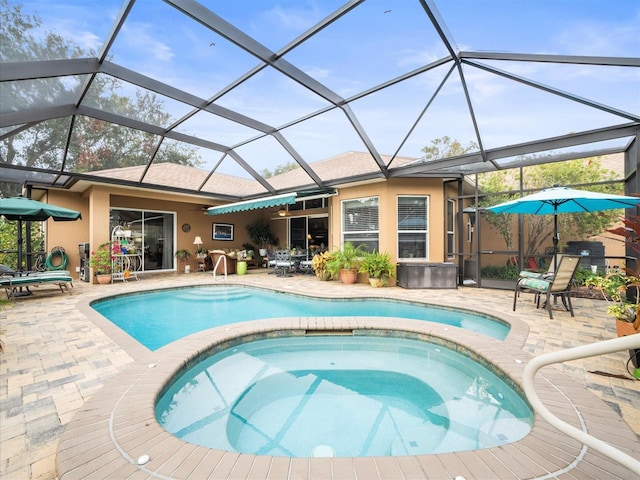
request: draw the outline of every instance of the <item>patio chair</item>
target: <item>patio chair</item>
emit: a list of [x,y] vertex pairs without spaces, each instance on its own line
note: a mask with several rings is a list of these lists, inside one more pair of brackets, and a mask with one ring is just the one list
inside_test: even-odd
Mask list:
[[13,300],[18,296],[18,292],[21,288],[25,288],[28,294],[32,294],[28,287],[37,287],[43,284],[51,283],[59,287],[62,292],[69,292],[69,285],[73,288],[73,279],[68,271],[48,271],[44,272],[12,272],[14,273],[5,272],[0,279],[0,288],[4,288],[7,298]]
[[559,265],[564,254],[557,254],[555,263],[553,257],[551,259],[547,270],[544,272],[528,270],[524,270],[518,273],[520,278],[538,278],[549,279],[553,278],[554,273],[556,264]]
[[279,250],[275,252],[275,265],[276,273],[278,277],[286,277],[291,276],[289,272],[292,267],[293,267],[294,263],[291,258],[290,252],[286,250]]
[[539,277],[525,278],[521,278],[516,284],[514,295],[513,311],[516,310],[517,299],[521,291],[526,291],[536,293],[535,303],[538,309],[540,306],[540,299],[543,294],[546,298],[544,307],[548,308],[549,318],[553,319],[551,296],[555,298],[560,297],[565,308],[574,316],[571,300],[571,291],[574,277],[580,262],[581,257],[577,256],[563,255],[552,278],[543,278]]

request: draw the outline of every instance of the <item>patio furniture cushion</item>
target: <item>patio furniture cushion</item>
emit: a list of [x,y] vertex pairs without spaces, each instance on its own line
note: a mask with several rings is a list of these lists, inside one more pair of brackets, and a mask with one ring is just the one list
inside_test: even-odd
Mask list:
[[552,320],[553,318],[551,297],[560,297],[566,310],[570,311],[572,318],[574,315],[571,299],[571,291],[573,280],[581,258],[580,256],[575,256],[563,255],[552,278],[547,279],[539,278],[522,278],[517,281],[514,293],[513,310],[515,312],[517,299],[521,291],[526,291],[536,293],[535,298],[537,309],[540,305],[540,296],[545,295],[546,300],[545,305]]
[[4,288],[8,299],[15,299],[17,290],[22,287],[28,287],[32,286],[37,287],[43,284],[51,283],[58,286],[62,292],[69,291],[68,286],[73,287],[73,280],[68,271],[49,271],[47,272],[29,272],[25,274],[19,273],[0,277],[0,287]]

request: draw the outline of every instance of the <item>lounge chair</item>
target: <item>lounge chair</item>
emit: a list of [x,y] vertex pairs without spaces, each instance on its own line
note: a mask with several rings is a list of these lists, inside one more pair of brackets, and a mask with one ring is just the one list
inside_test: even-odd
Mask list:
[[0,287],[4,289],[8,299],[15,299],[20,288],[26,288],[28,292],[30,287],[37,287],[43,284],[53,284],[58,286],[62,292],[69,292],[69,285],[73,288],[73,279],[68,271],[47,271],[43,272],[21,272],[5,273],[0,279]]
[[571,292],[574,275],[577,270],[581,257],[575,256],[564,255],[560,260],[556,270],[552,277],[547,279],[539,277],[525,278],[521,278],[516,284],[514,295],[513,311],[515,311],[518,296],[521,291],[526,291],[536,293],[536,307],[540,308],[540,297],[544,294],[546,298],[545,305],[549,313],[549,317],[553,319],[551,300],[552,295],[555,298],[560,297],[565,308],[574,316],[573,308],[571,302]]

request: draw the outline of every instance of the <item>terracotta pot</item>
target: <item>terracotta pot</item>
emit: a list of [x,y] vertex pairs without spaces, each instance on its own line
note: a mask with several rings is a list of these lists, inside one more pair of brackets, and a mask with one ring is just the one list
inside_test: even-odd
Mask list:
[[357,278],[357,270],[355,269],[341,269],[340,274],[340,278],[342,283],[345,284],[350,285],[355,283]]
[[100,274],[96,275],[97,284],[110,284],[112,281],[112,275],[110,274]]
[[640,330],[635,329],[633,323],[627,322],[617,319],[616,320],[616,325],[617,333],[619,337],[634,334],[640,333]]

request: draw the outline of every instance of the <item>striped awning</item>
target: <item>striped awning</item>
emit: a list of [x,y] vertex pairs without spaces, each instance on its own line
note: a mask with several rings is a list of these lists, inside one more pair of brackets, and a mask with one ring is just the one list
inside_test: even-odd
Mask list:
[[295,204],[297,195],[295,192],[286,194],[251,200],[239,202],[218,206],[208,208],[207,211],[208,215],[214,215],[259,209],[266,208],[288,204]]

